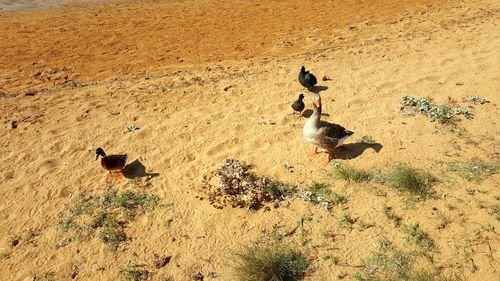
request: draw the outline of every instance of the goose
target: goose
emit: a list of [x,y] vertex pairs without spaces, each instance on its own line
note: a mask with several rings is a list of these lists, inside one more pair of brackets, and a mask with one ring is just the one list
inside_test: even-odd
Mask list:
[[334,149],[340,147],[346,139],[353,135],[355,133],[339,125],[331,123],[325,121],[321,121],[322,106],[321,101],[321,97],[319,93],[314,93],[313,112],[306,122],[303,128],[303,135],[308,143],[315,145],[315,149],[313,153],[314,156],[318,154],[318,148],[321,148],[324,152],[328,153],[328,159],[325,165],[329,163],[332,158],[332,156]]
[[107,180],[108,180],[116,173],[120,176],[124,176],[124,167],[126,163],[127,158],[127,154],[119,155],[106,155],[106,154],[103,149],[99,147],[99,148],[96,149],[96,161],[100,156],[101,158],[101,166],[109,172],[107,176]]

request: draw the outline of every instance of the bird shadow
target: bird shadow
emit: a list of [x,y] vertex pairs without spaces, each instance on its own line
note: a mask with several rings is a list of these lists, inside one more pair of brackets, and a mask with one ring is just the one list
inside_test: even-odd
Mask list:
[[159,173],[147,173],[146,171],[146,167],[137,159],[132,162],[128,164],[124,167],[124,176],[129,179],[131,179],[143,177],[149,177],[151,178],[159,176]]
[[335,150],[333,156],[334,159],[340,159],[347,160],[356,158],[362,154],[363,154],[366,149],[371,148],[377,152],[377,153],[383,148],[382,144],[378,143],[373,144],[359,143],[348,143],[350,144],[345,144]]
[[311,92],[316,93],[321,93],[319,92],[324,91],[328,89],[328,87],[327,86],[315,85],[317,86],[313,86],[310,90]]
[[[312,115],[313,111],[314,110],[308,109],[306,111],[305,109],[302,113],[302,116],[308,118]],[[329,117],[330,115],[331,114],[325,113],[321,113],[321,116]]]

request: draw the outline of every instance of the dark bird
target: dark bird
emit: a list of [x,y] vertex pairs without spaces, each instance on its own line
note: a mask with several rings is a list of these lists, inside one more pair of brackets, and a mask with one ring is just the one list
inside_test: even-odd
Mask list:
[[317,84],[317,80],[315,76],[311,73],[308,71],[306,71],[304,66],[301,66],[300,72],[298,78],[301,85],[311,91],[313,87]]
[[123,176],[124,174],[124,167],[126,163],[127,158],[127,154],[119,155],[106,155],[106,154],[103,149],[99,147],[99,148],[96,149],[96,161],[101,155],[101,166],[107,170],[108,170],[107,180],[109,180],[113,175],[114,174],[118,174],[119,176]]
[[313,105],[314,109],[312,114],[306,122],[303,128],[303,135],[308,143],[315,145],[315,149],[313,155],[318,155],[318,148],[320,148],[329,155],[325,164],[326,165],[331,160],[334,150],[342,145],[345,140],[355,133],[346,129],[342,126],[337,124],[327,122],[321,120],[322,105],[320,96],[317,92],[314,96],[314,100]]
[[305,106],[304,102],[303,101],[304,96],[303,93],[301,93],[296,101],[293,102],[291,106],[294,111],[294,113],[296,112],[300,114],[304,110]]

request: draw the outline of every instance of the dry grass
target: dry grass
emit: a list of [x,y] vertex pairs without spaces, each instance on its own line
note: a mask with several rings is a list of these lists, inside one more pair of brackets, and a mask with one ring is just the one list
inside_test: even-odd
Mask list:
[[133,281],[139,281],[148,279],[149,275],[150,275],[148,271],[148,270],[145,269],[143,265],[133,264],[131,263],[126,266],[120,270],[121,277],[126,280]]
[[343,166],[338,166],[334,168],[334,175],[338,178],[351,182],[361,182],[370,181],[372,178],[372,173],[369,172],[364,170],[358,169],[355,168],[342,165]]
[[331,190],[327,184],[314,182],[307,186],[307,190],[303,192],[302,197],[306,201],[310,201],[316,204],[321,205],[326,209],[330,209],[332,205],[342,204],[347,203],[347,197],[346,197]]
[[454,172],[466,180],[471,181],[479,182],[483,180],[488,176],[496,173],[499,169],[499,165],[485,161],[479,160],[474,160],[467,162],[459,162],[449,163],[448,166],[449,170]]
[[398,164],[400,165],[394,165],[391,170],[386,177],[389,183],[395,188],[402,193],[421,198],[427,198],[431,197],[436,194],[431,188],[432,184],[437,181],[435,177],[428,173],[424,171],[419,170],[406,165]]
[[237,280],[246,281],[292,281],[301,280],[305,275],[306,271],[310,264],[308,260],[303,253],[298,250],[286,246],[273,244],[263,244],[244,247],[241,251],[235,254],[233,268],[234,274]]

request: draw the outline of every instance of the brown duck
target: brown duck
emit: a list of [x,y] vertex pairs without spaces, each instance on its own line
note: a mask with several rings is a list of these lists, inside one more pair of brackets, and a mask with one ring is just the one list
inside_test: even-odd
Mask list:
[[325,165],[331,160],[334,149],[340,147],[347,138],[354,134],[354,132],[350,131],[339,125],[320,120],[321,118],[322,107],[320,94],[316,93],[314,96],[314,100],[313,105],[314,109],[312,114],[306,122],[303,128],[303,134],[307,142],[316,146],[313,155],[318,155],[318,148],[321,148],[324,152],[328,153],[328,159]]
[[124,169],[126,162],[127,158],[127,154],[119,155],[106,155],[106,154],[103,149],[99,147],[99,148],[96,149],[96,161],[101,155],[101,166],[107,170],[108,170],[107,180],[109,180],[113,175],[114,174],[118,174],[119,178],[120,177],[124,175]]

